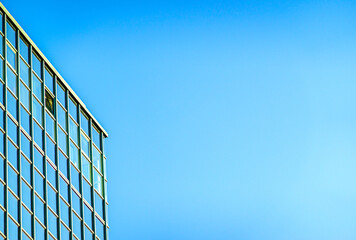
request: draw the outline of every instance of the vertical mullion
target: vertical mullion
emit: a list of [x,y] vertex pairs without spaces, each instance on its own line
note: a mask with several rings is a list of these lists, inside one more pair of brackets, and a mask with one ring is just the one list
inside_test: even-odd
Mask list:
[[104,206],[104,218],[105,224],[104,239],[108,239],[108,221],[107,202],[108,202],[107,198],[106,179],[106,162],[104,156],[104,136],[102,131],[100,131],[100,135],[101,153],[102,151],[101,158],[102,170],[104,171],[102,172],[103,178],[103,188]]
[[30,127],[31,143],[30,141],[31,147],[31,154],[32,166],[31,171],[32,177],[31,175],[32,181],[32,197],[31,195],[32,201],[32,209],[33,213],[32,224],[33,222],[32,228],[33,236],[36,236],[36,232],[35,224],[36,226],[35,213],[35,181],[34,177],[35,173],[34,165],[34,131],[33,110],[33,90],[32,85],[33,87],[32,81],[33,83],[32,74],[32,45],[29,45],[29,58],[30,72],[29,76],[30,97]]
[[19,216],[20,230],[20,234],[19,239],[22,240],[22,186],[22,182],[21,175],[22,177],[21,170],[22,169],[21,162],[21,130],[20,126],[21,120],[20,106],[21,108],[20,101],[20,70],[19,72],[20,64],[20,51],[19,53],[20,47],[20,37],[19,39],[20,33],[18,29],[16,29],[16,42],[17,48],[16,61],[17,69],[16,67],[17,77],[17,83],[16,81],[17,87],[17,98],[18,96],[17,105],[17,112],[18,120],[17,118],[18,126],[17,132],[18,136],[18,164],[19,168],[18,173],[19,171],[18,183],[18,187],[19,191],[18,193],[20,201],[19,202],[20,207],[19,208]]
[[4,14],[3,22],[4,38],[3,50],[4,56],[4,75],[5,89],[3,89],[4,93],[4,103],[5,109],[4,126],[5,134],[4,145],[5,165],[5,179],[6,183],[5,192],[5,206],[6,210],[5,217],[6,217],[5,222],[5,235],[8,236],[9,234],[9,229],[8,224],[9,226],[8,219],[8,152],[7,139],[8,135],[7,122],[7,77],[6,64],[7,58],[6,43],[7,45],[6,38],[7,38],[6,29],[7,16]]
[[81,117],[80,119],[81,109],[79,103],[78,105],[77,111],[79,130],[79,137],[78,141],[79,149],[79,167],[78,167],[80,171],[80,184],[79,188],[81,189],[78,189],[81,194],[81,208],[82,212],[81,217],[82,218],[81,225],[82,226],[81,228],[82,238],[85,240],[84,231],[84,218],[83,193],[83,184],[82,165],[82,157],[81,138]]

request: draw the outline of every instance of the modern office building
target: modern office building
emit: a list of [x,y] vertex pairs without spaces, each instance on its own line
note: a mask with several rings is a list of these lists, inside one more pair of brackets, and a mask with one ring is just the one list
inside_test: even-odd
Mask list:
[[0,3],[0,239],[19,240],[83,239],[87,240],[97,239],[104,240],[108,239],[108,212],[107,207],[105,162],[104,143],[107,134],[79,98],[10,14]]

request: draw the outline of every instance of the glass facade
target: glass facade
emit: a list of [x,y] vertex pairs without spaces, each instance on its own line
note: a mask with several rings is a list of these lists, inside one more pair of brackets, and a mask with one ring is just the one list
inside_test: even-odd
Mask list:
[[85,107],[80,100],[4,7],[0,4],[0,119],[0,239],[19,240],[31,239],[42,240],[48,239],[81,240],[108,240],[108,205],[106,189],[107,184],[106,171],[106,157],[104,153],[104,139],[108,136],[105,131]]

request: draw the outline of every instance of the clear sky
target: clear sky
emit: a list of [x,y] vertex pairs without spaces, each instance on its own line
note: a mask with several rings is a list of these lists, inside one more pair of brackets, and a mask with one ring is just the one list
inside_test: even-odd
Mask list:
[[356,4],[349,1],[163,1],[76,1],[2,0],[5,5],[86,104],[110,135],[106,142],[108,166],[111,239],[132,240],[274,240],[356,239]]

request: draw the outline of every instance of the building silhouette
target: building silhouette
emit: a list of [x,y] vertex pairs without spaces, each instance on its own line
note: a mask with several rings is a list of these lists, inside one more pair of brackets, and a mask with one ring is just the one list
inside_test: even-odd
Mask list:
[[19,240],[83,239],[87,240],[97,239],[104,240],[108,239],[108,216],[106,190],[106,176],[105,165],[104,140],[108,135],[95,119],[83,103],[1,3],[0,4],[0,239]]

